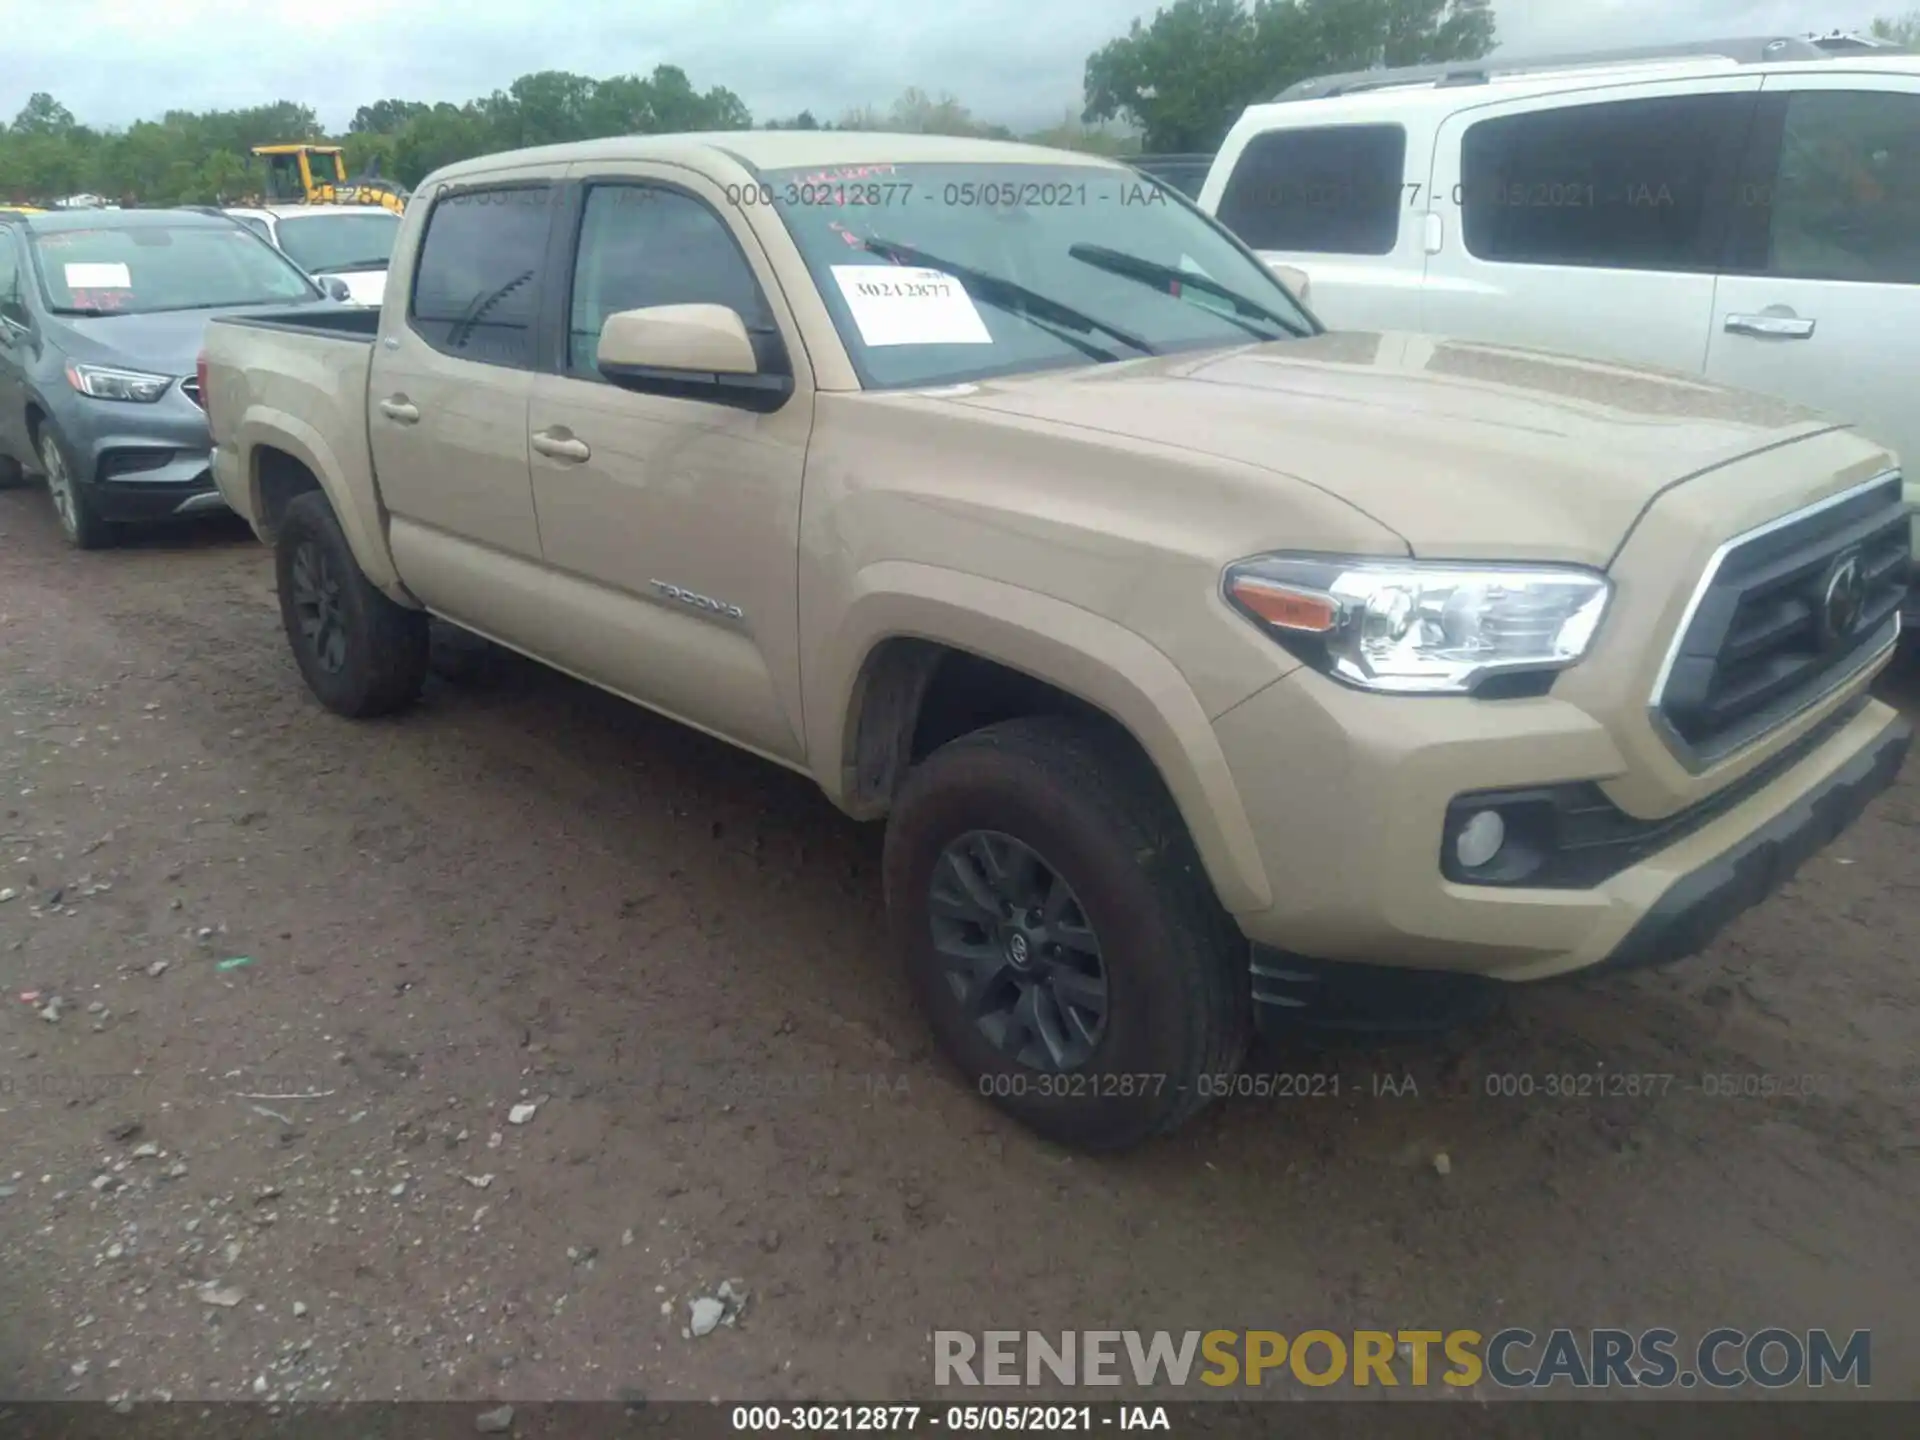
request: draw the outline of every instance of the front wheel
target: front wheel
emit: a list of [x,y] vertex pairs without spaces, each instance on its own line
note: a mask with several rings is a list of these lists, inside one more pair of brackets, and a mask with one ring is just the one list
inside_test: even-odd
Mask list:
[[429,622],[426,613],[402,607],[380,592],[362,572],[324,494],[316,491],[297,496],[287,507],[276,537],[276,571],[283,624],[298,665],[311,690],[329,710],[350,718],[371,718],[404,708],[418,696],[429,661]]
[[1247,947],[1211,889],[1185,827],[1149,764],[1131,745],[1091,723],[1034,716],[991,726],[945,745],[913,770],[894,807],[885,842],[885,890],[896,943],[938,1041],[983,1096],[1050,1140],[1088,1150],[1118,1150],[1175,1129],[1199,1111],[1239,1066],[1251,1027]]
[[77,549],[87,550],[104,548],[113,544],[117,536],[114,526],[99,516],[85,487],[77,477],[63,444],[51,423],[41,423],[36,440],[36,445],[49,496],[67,542]]

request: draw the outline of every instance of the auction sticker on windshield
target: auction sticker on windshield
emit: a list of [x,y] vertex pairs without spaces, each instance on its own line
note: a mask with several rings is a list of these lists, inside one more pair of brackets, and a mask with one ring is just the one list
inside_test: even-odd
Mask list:
[[831,269],[864,343],[870,347],[939,344],[992,344],[992,338],[971,299],[958,280],[938,270],[894,265],[835,265]]
[[131,287],[130,269],[124,262],[67,263],[63,268],[66,285],[70,289],[110,289]]

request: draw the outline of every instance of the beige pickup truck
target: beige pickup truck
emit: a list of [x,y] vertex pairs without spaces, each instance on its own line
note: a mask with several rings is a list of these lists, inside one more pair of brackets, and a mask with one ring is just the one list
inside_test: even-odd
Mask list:
[[432,614],[808,775],[847,814],[888,820],[883,886],[897,948],[943,1047],[982,1095],[1062,1142],[1113,1149],[1170,1129],[1235,1084],[1256,1025],[1429,1025],[1516,983],[1682,957],[1771,890],[1894,780],[1911,732],[1867,687],[1895,649],[1909,526],[1891,456],[1832,419],[1688,378],[1544,353],[1400,334],[1329,333],[1242,244],[1174,193],[1117,163],[1031,147],[926,137],[780,132],[629,138],[498,155],[441,169],[408,207],[380,314],[213,320],[201,369],[222,493],[276,551],[284,626],[307,683],[337,713],[371,717],[407,704],[426,674]]

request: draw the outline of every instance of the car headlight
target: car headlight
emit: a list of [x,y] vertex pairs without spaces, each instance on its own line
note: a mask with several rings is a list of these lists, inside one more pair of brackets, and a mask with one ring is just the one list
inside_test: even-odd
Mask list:
[[1234,564],[1225,573],[1223,591],[1228,602],[1305,662],[1343,682],[1370,691],[1467,694],[1493,675],[1561,670],[1581,659],[1591,642],[1610,597],[1610,582],[1598,572],[1577,567],[1434,563],[1311,555],[1265,555]]
[[174,382],[174,377],[112,367],[74,363],[66,365],[66,376],[71,386],[81,393],[97,399],[146,403],[157,401]]

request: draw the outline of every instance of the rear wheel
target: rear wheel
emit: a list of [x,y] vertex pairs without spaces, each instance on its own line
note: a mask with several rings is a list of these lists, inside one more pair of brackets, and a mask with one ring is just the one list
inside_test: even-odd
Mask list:
[[39,429],[36,444],[49,495],[64,536],[70,545],[83,550],[103,548],[111,545],[117,537],[115,527],[99,516],[85,487],[77,477],[64,445],[51,423],[43,422]]
[[1251,1025],[1246,943],[1218,903],[1177,812],[1147,761],[1119,737],[1080,721],[1038,716],[996,724],[948,744],[914,769],[895,804],[886,839],[885,883],[896,943],[938,1039],[981,1095],[1051,1140],[1090,1150],[1118,1150],[1174,1129],[1204,1107],[1241,1063]]
[[311,492],[296,497],[287,507],[276,537],[276,567],[283,624],[300,670],[315,695],[332,711],[351,718],[371,718],[401,709],[416,699],[428,669],[429,623],[426,613],[401,607],[373,586],[362,572],[324,494]]

